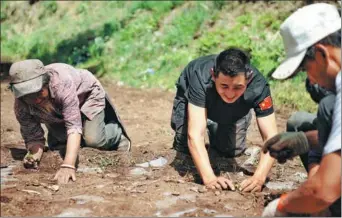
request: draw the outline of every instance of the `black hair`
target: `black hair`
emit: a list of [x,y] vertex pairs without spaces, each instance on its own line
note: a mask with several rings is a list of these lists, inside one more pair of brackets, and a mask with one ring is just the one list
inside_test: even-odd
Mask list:
[[306,53],[301,63],[299,68],[303,70],[304,64],[307,60],[314,60],[315,58],[315,54],[316,50],[315,45],[318,44],[329,45],[337,48],[341,48],[341,29],[339,29],[339,30],[331,34],[317,42],[313,45],[308,48]]
[[42,79],[43,87],[48,85],[50,81],[50,75],[47,73],[46,73],[42,75]]
[[248,75],[248,74],[251,70],[250,63],[250,59],[248,54],[242,50],[237,48],[230,48],[228,49],[223,51],[217,56],[215,65],[214,70],[214,77],[218,77],[219,73],[221,73],[228,76],[233,77],[237,76],[239,73],[243,72],[247,79]]

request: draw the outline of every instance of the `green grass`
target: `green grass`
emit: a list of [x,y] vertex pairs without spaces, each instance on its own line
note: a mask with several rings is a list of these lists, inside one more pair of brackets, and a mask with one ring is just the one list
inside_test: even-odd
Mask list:
[[67,2],[41,1],[29,7],[28,2],[19,2],[1,1],[1,57],[14,61],[29,58],[39,58],[46,64],[54,62],[64,62],[80,67],[87,68],[98,75],[102,75],[135,87],[157,87],[169,90],[175,90],[174,85],[182,69],[193,59],[200,56],[219,52],[228,47],[233,46],[242,48],[250,52],[253,64],[261,71],[270,82],[273,93],[275,104],[301,110],[316,111],[316,106],[305,91],[304,84],[305,76],[301,75],[290,81],[274,81],[268,76],[279,65],[284,56],[284,51],[278,29],[283,20],[302,3],[280,2],[274,2],[267,4],[262,2],[243,4],[237,2],[171,1],[133,1]]

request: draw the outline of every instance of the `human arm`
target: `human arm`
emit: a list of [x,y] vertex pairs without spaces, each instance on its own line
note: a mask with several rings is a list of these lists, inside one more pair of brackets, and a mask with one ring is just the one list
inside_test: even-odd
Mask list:
[[14,111],[15,113],[16,118],[20,125],[20,131],[25,143],[26,148],[29,150],[37,145],[42,148],[43,148],[45,144],[44,131],[39,122],[29,113],[29,109],[27,104],[18,99],[15,99]]
[[[251,178],[244,180],[241,184],[242,191],[250,191],[254,192],[257,191],[261,191],[262,187],[266,180],[268,172],[269,172],[272,167],[274,160],[269,154],[269,153],[264,154],[263,152],[260,152],[260,160],[257,168],[254,174]],[[264,117],[257,118],[257,122],[259,129],[259,130],[264,141],[272,137],[276,134],[277,134],[277,129],[275,115],[274,113]]]
[[76,171],[75,164],[77,157],[79,147],[81,139],[81,135],[77,133],[72,133],[68,135],[67,142],[66,154],[62,165],[58,172],[56,174],[54,179],[58,180],[58,182],[64,184],[68,183],[68,182],[70,178],[74,181],[76,181],[76,177],[75,172]]
[[290,132],[280,133],[271,138],[272,139],[267,140],[263,148],[263,153],[269,152],[271,156],[277,159],[280,163],[284,163],[288,159],[307,152],[311,149],[314,150],[319,150],[320,148],[318,141],[318,133],[317,129],[312,131],[304,132]]
[[[332,204],[339,198],[341,197],[341,154],[339,149],[338,151],[325,155],[322,159],[320,166],[315,174],[308,178],[308,180],[304,183],[296,190],[282,197],[276,205],[272,204],[272,205],[266,207],[264,211],[263,216],[274,216],[277,211],[284,213],[305,213],[310,214],[319,212],[327,208]],[[265,215],[265,211],[272,211],[274,212],[269,212]]]
[[63,118],[67,132],[67,139],[66,152],[65,157],[63,163],[60,168],[56,174],[55,179],[60,183],[67,183],[70,178],[74,181],[76,180],[75,173],[76,169],[75,165],[81,140],[82,128],[81,113],[79,107],[79,102],[75,85],[71,79],[67,80],[65,79],[60,81],[58,85],[53,88],[55,98],[57,102],[61,105]]
[[188,144],[191,155],[195,165],[202,179],[204,184],[210,188],[215,189],[227,188],[228,186],[234,190],[234,186],[230,180],[221,177],[217,178],[210,164],[208,153],[205,147],[205,134],[207,122],[206,113],[206,109],[192,104],[188,102]]

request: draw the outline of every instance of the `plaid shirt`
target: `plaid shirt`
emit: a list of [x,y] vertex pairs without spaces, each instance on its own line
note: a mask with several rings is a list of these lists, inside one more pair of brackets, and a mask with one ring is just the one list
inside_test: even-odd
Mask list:
[[45,145],[44,131],[41,126],[41,123],[49,124],[64,123],[68,134],[74,133],[78,133],[82,134],[82,124],[81,113],[90,120],[105,108],[105,92],[102,86],[92,73],[86,70],[80,69],[76,69],[69,65],[60,63],[57,63],[45,66],[47,72],[50,76],[49,88],[50,96],[50,103],[45,108],[34,105],[29,105],[19,99],[15,99],[15,104],[14,108],[16,117],[20,125],[21,133],[27,148],[35,144]]

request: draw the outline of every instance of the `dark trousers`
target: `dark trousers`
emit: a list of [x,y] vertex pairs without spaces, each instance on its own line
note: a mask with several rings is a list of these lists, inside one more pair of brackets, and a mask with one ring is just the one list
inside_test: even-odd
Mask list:
[[[104,110],[98,114],[91,120],[86,119],[88,118],[83,118],[83,130],[82,141],[83,146],[90,147],[107,150],[112,150],[116,148],[121,138],[122,130],[119,124],[120,123],[112,122],[105,123],[105,115]],[[67,141],[67,135],[65,126],[64,122],[60,124],[46,125],[48,132],[48,143],[49,147],[53,150],[54,146],[62,144],[65,145]]]
[[[235,123],[231,124],[220,124],[213,121],[209,119],[207,121],[207,128],[209,137],[210,145],[210,149],[215,149],[220,156],[230,157],[234,157],[240,155],[246,148],[246,136],[247,130],[250,124],[252,116],[251,111],[245,116],[243,117]],[[175,135],[173,144],[173,148],[178,151],[184,153],[189,154],[188,143],[188,137],[187,133],[188,129],[187,122],[187,101],[180,91],[178,91],[174,101],[171,119],[171,128],[175,131]]]
[[[328,95],[320,101],[318,110],[317,115],[306,112],[298,112],[292,115],[289,119],[287,123],[287,132],[301,131],[305,132],[313,130],[318,130],[319,144],[321,148],[321,151],[309,151],[311,152],[322,153],[323,146],[324,146],[328,139],[329,134],[331,130],[332,122],[333,109],[335,100],[335,95]],[[319,163],[320,159],[315,158],[312,154],[307,153],[300,156],[301,160],[307,172],[308,172],[308,166],[310,162],[315,162]],[[339,199],[329,208],[333,216],[341,217],[341,199]],[[313,159],[313,161],[308,159]]]

